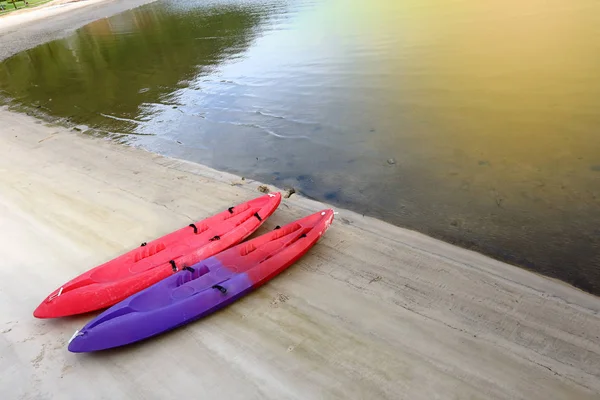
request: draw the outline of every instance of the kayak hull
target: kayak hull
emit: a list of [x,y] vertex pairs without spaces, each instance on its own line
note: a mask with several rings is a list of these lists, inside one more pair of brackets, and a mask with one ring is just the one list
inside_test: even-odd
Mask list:
[[[223,294],[217,290],[210,290],[181,300],[177,307],[162,307],[150,313],[139,312],[144,308],[139,308],[130,302],[122,307],[116,312],[107,313],[104,318],[109,317],[114,319],[104,324],[102,315],[90,323],[87,327],[76,333],[68,348],[72,352],[91,352],[130,344],[157,335],[184,325],[206,316],[232,303],[252,290],[253,286],[247,274],[238,274],[234,275],[223,270],[221,276],[228,275],[232,277],[228,280],[227,294]],[[152,286],[156,289],[167,289],[170,283],[168,278]],[[119,313],[127,313],[129,318],[114,318]],[[192,274],[187,271],[183,271],[179,274],[185,275]],[[218,268],[215,264],[214,268]]]
[[99,315],[74,334],[69,343],[68,349],[72,352],[92,352],[130,344],[182,326],[206,316],[234,302],[268,281],[295,262],[313,246],[333,221],[333,210],[324,210],[244,243],[240,244],[198,263],[135,294],[115,305]]
[[281,193],[272,193],[237,205],[209,218],[202,220],[147,243],[84,273],[66,283],[49,295],[36,309],[33,314],[37,318],[55,318],[79,314],[107,308],[148,287],[178,272],[183,268],[194,264],[239,243],[259,228],[281,203]]

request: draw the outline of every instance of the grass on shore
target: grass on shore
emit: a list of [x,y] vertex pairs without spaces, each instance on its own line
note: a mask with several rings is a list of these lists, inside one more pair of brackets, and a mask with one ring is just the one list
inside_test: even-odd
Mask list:
[[[29,4],[25,4],[25,1],[16,1],[13,5],[13,3],[6,0],[0,0],[0,15],[4,15],[13,11],[22,9],[27,8],[31,8],[48,2],[52,0],[27,0]],[[17,8],[15,10],[15,4]]]

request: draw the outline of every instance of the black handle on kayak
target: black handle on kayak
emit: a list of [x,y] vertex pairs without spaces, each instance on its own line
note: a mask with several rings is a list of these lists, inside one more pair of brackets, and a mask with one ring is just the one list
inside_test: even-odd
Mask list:
[[218,289],[221,293],[225,294],[227,293],[227,289],[224,287],[220,285],[216,284],[211,287],[214,289]]

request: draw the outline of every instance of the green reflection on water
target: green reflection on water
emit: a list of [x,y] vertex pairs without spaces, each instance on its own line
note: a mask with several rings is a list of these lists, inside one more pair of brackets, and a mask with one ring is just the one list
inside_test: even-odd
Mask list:
[[18,103],[39,108],[51,115],[111,132],[131,133],[144,116],[140,111],[141,104],[159,102],[170,103],[169,95],[178,87],[183,87],[198,74],[209,70],[244,51],[252,40],[255,28],[262,18],[260,14],[243,7],[224,7],[212,9],[208,12],[194,8],[180,9],[167,3],[148,5],[109,19],[101,19],[82,28],[74,35],[64,40],[53,41],[16,55],[0,64],[0,88]]

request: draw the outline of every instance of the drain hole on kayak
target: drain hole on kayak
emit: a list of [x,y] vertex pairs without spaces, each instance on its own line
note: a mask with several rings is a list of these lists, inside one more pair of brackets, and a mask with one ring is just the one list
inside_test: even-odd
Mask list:
[[134,262],[137,262],[141,260],[152,256],[166,249],[166,245],[163,243],[158,243],[156,244],[149,245],[142,247],[140,247],[138,251],[135,255]]

